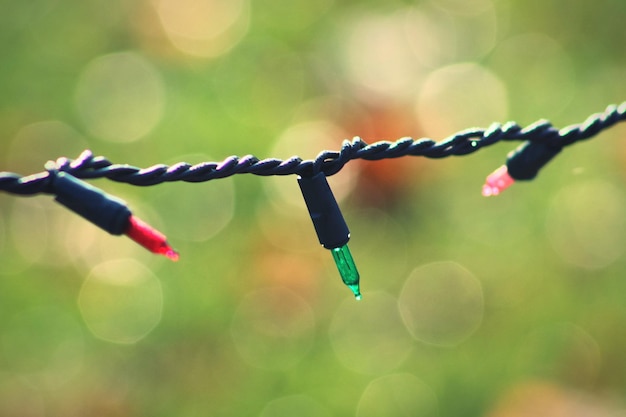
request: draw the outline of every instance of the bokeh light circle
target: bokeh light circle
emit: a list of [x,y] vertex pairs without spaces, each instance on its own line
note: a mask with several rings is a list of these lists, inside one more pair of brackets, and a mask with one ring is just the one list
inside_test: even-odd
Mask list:
[[262,369],[279,370],[285,370],[294,366],[302,360],[311,347],[314,339],[315,319],[312,309],[304,299],[294,292],[284,287],[277,286],[253,291],[243,298],[234,314],[231,326],[231,334],[236,348],[241,357],[251,365]]
[[260,417],[288,417],[292,416],[305,417],[331,417],[329,411],[318,402],[309,396],[299,394],[275,399],[269,402],[263,409],[259,416]]
[[[223,178],[218,181],[212,181],[203,185],[182,182],[161,185],[159,191],[152,196],[152,207],[158,207],[160,213],[167,217],[168,227],[168,236],[181,240],[197,242],[205,241],[213,237],[229,224],[233,216],[235,207],[235,186],[232,178]],[[194,154],[196,155],[185,155],[175,158],[176,161],[212,161],[211,156]]]
[[161,283],[156,275],[144,265],[132,259],[121,259],[103,263],[93,268],[81,287],[78,298],[78,304],[86,325],[95,337],[110,342],[124,344],[134,343],[142,339],[154,329],[161,319],[163,304],[163,295]]
[[407,358],[413,346],[412,341],[403,324],[398,312],[397,301],[394,297],[384,292],[368,292],[359,303],[353,297],[347,298],[335,311],[329,330],[331,344],[337,357],[345,367],[354,371],[367,374],[381,374],[395,369]]
[[151,131],[162,118],[166,101],[164,82],[156,68],[136,52],[121,52],[101,56],[90,62],[80,75],[76,91],[75,101],[78,112],[90,133],[102,139],[114,142],[129,142],[139,139]]
[[11,317],[3,317],[3,325],[0,331],[0,354],[3,363],[7,365],[6,370],[39,388],[56,388],[68,382],[77,376],[83,366],[85,343],[80,324],[68,314],[52,306],[41,306],[22,311]]
[[462,342],[478,329],[482,321],[484,310],[484,303],[482,286],[479,280],[469,271],[455,262],[446,261],[427,264],[416,268],[410,275],[401,291],[399,299],[399,307],[403,321],[414,338],[428,344],[443,346],[453,346]]
[[[411,8],[406,10],[404,28],[409,45],[413,54],[425,69],[432,70],[441,66],[453,59],[454,51],[451,46],[454,42],[453,23],[452,18],[444,13],[432,10],[432,8],[422,6],[417,8]],[[423,73],[421,78],[423,79],[429,74]]]
[[77,157],[87,146],[86,141],[74,128],[61,121],[55,120],[48,120],[29,124],[22,127],[13,138],[10,146],[5,156],[6,169],[19,173],[26,174],[42,171],[47,160],[63,156],[70,157]]
[[[517,114],[528,114],[535,118],[537,114],[547,114],[556,115],[570,103],[582,83],[576,80],[575,66],[567,52],[556,40],[542,33],[526,33],[501,41],[487,60],[488,66],[501,76],[514,100],[511,101],[511,109]],[[515,67],[515,71],[510,70]]]
[[[392,13],[358,13],[342,22],[342,32],[338,36],[341,40],[340,59],[349,82],[368,92],[372,92],[385,98],[406,100],[414,96],[426,81],[430,71],[452,62],[477,61],[491,51],[496,44],[497,24],[497,15],[491,0],[476,0],[477,5],[466,8],[468,12],[464,14],[461,7],[452,7],[453,11],[440,8],[424,2],[416,7],[398,8]],[[481,92],[471,84],[485,81],[473,74],[465,81],[471,92]],[[479,95],[475,96],[485,105]]]
[[[35,199],[14,199],[9,207],[6,229],[10,234],[11,239],[0,253],[6,255],[0,270],[0,275],[19,272],[29,265],[37,263],[56,266],[62,266],[69,262],[69,254],[64,244],[65,231],[73,216],[64,208],[50,201]],[[87,147],[84,139],[75,129],[63,122],[56,120],[49,120],[24,125],[13,138],[5,156],[7,169],[22,174],[29,174],[43,170],[46,161],[62,156],[72,157],[77,156]]]
[[21,256],[25,262],[59,266],[67,264],[70,260],[70,255],[64,243],[66,229],[71,221],[72,217],[68,210],[57,204],[47,201],[41,201],[33,199],[21,199],[13,202],[10,227],[14,248]]
[[[2,247],[2,234],[0,226],[0,256],[4,257],[0,271],[0,275],[20,272],[29,265],[37,263],[56,266],[65,265],[71,259],[64,243],[65,233],[69,224],[75,217],[64,208],[48,200],[22,198],[13,200],[7,207],[6,229],[7,235],[6,246]],[[5,157],[5,162],[8,170],[25,175],[42,171],[46,161],[62,156],[73,157],[77,156],[87,147],[84,139],[75,129],[63,122],[56,120],[48,120],[28,124],[19,129],[11,142]],[[88,223],[82,218],[82,222]]]
[[[417,87],[423,79],[425,71],[419,59],[414,52],[405,25],[407,9],[390,15],[370,14],[365,14],[353,17],[353,21],[343,25],[347,28],[340,38],[345,40],[345,45],[341,52],[348,78],[352,82],[371,91],[390,97],[406,97],[415,93]],[[432,36],[428,36],[425,42],[429,42]]]
[[542,324],[529,332],[519,346],[519,350],[511,365],[514,372],[528,377],[552,380],[556,379],[571,384],[582,386],[593,386],[603,364],[601,349],[597,341],[586,331],[576,324],[565,322]]
[[439,415],[439,408],[437,396],[431,388],[416,376],[406,373],[398,373],[377,378],[368,384],[359,401],[355,417],[386,417],[390,416],[399,417],[406,416],[435,417]]
[[192,55],[203,57],[215,57],[225,53],[237,44],[247,32],[249,27],[250,5],[248,0],[156,0],[155,6],[164,30],[173,45],[183,52]]
[[547,215],[546,223],[548,236],[556,253],[565,261],[577,266],[592,269],[605,267],[615,261],[622,256],[626,247],[626,219],[623,215],[626,211],[626,198],[622,190],[608,182],[598,181],[590,181],[569,186],[559,191],[554,197]]
[[502,17],[501,10],[497,10],[491,0],[451,0],[447,3],[456,2],[447,6],[444,1],[438,1],[422,2],[415,10],[425,19],[424,23],[427,29],[423,27],[420,29],[410,26],[406,29],[419,37],[411,36],[411,41],[420,49],[419,44],[423,42],[438,45],[437,51],[431,52],[432,56],[439,57],[438,65],[433,66],[433,68],[449,64],[467,61],[476,62],[489,53],[495,46]]
[[508,114],[508,106],[507,89],[500,79],[493,73],[480,65],[472,63],[460,63],[439,69],[430,74],[424,83],[417,99],[416,112],[418,120],[428,136],[439,139],[447,137],[455,132],[473,126],[488,126],[495,121],[505,121]]

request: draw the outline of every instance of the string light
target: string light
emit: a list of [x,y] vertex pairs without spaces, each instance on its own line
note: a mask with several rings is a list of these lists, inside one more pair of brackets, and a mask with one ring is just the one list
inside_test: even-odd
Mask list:
[[120,235],[124,234],[151,252],[163,255],[174,261],[178,260],[179,254],[170,247],[164,235],[133,215],[124,201],[116,197],[109,195],[101,190],[64,172],[49,171],[52,178],[52,185],[56,196],[54,200],[113,235]]
[[281,175],[297,175],[299,185],[319,240],[323,247],[330,250],[343,281],[351,290],[357,299],[361,298],[359,274],[347,244],[350,238],[349,230],[325,177],[338,173],[349,162],[356,159],[377,160],[407,156],[424,156],[430,158],[466,155],[501,141],[519,141],[524,142],[507,156],[507,163],[488,176],[481,193],[486,196],[498,195],[517,181],[534,179],[539,171],[567,146],[590,138],[619,122],[626,120],[626,101],[619,106],[609,105],[604,112],[590,115],[585,122],[558,130],[544,119],[524,128],[513,122],[502,124],[495,123],[486,129],[474,128],[461,131],[439,142],[428,139],[402,138],[394,142],[384,141],[368,144],[358,137],[350,141],[344,141],[339,151],[323,151],[313,160],[304,160],[296,156],[283,160],[274,158],[262,159],[249,155],[241,157],[231,156],[220,162],[206,162],[194,165],[183,162],[170,166],[160,164],[144,169],[125,164],[114,164],[103,157],[97,157],[87,150],[74,160],[63,157],[46,165],[47,171],[27,176],[0,171],[0,191],[18,195],[53,194],[56,201],[112,234],[126,235],[150,251],[177,261],[178,253],[171,248],[164,235],[131,214],[125,202],[86,183],[82,179],[104,178],[139,186],[146,186],[175,181],[200,182],[223,178],[238,174],[252,174],[260,176]]

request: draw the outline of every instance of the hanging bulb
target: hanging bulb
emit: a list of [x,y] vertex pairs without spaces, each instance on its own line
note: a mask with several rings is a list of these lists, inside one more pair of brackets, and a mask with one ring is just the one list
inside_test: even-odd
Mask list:
[[298,182],[319,240],[323,247],[330,250],[343,282],[350,288],[357,300],[361,299],[359,274],[347,244],[350,238],[350,232],[324,174],[320,172],[312,177],[298,177]]
[[347,244],[337,248],[331,249],[331,252],[344,284],[352,291],[357,301],[361,299],[360,287],[359,283],[360,279],[359,274]]

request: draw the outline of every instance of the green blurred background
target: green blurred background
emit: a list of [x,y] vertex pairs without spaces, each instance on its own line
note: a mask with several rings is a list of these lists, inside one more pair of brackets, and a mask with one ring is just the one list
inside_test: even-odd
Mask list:
[[[500,144],[469,156],[435,161],[418,158],[351,164],[330,180],[352,232],[351,248],[362,277],[363,300],[357,303],[340,281],[330,254],[319,246],[294,178],[242,176],[199,184],[176,183],[142,188],[95,179],[94,184],[128,201],[136,214],[164,232],[182,257],[177,264],[152,255],[125,238],[112,237],[42,196],[29,199],[0,194],[0,416],[314,416],[626,416],[626,257],[626,214],[624,127],[619,126],[560,155],[533,183],[516,185],[497,199],[479,195],[485,176],[504,162],[512,144]],[[46,161],[90,149],[114,162],[144,167],[159,163],[218,161],[230,155],[314,158],[321,149],[337,149],[343,139],[359,135],[369,142],[406,136],[442,139],[460,129],[514,120],[524,125],[544,117],[563,127],[626,98],[626,33],[623,29],[626,2],[615,0],[443,0],[399,1],[270,0],[2,1],[0,18],[0,170],[28,174],[41,171]]]

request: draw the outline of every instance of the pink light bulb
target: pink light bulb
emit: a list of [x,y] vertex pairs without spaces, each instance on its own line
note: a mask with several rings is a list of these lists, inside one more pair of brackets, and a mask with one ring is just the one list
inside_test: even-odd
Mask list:
[[496,170],[487,177],[486,182],[483,186],[482,195],[486,197],[490,196],[494,196],[499,194],[506,189],[512,185],[515,181],[508,173],[507,165],[503,165]]

